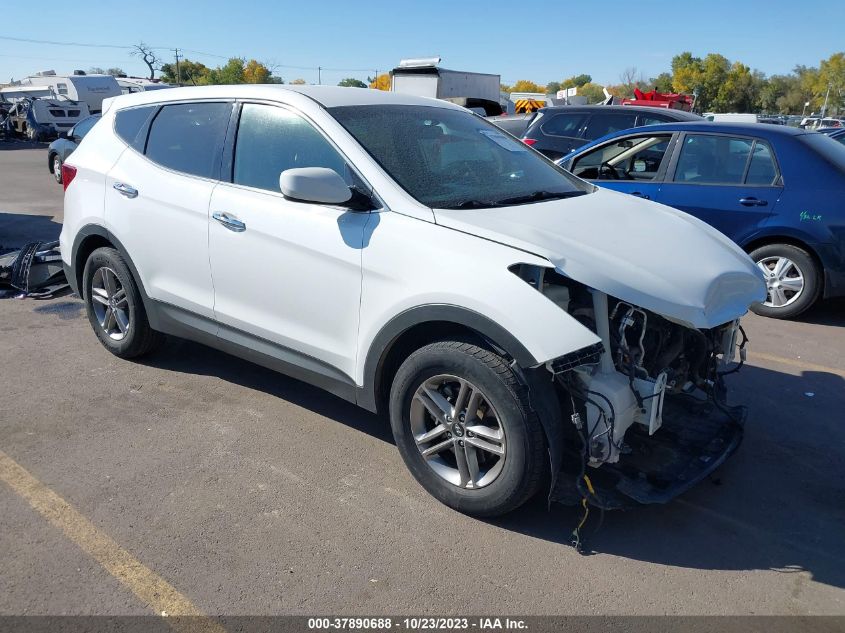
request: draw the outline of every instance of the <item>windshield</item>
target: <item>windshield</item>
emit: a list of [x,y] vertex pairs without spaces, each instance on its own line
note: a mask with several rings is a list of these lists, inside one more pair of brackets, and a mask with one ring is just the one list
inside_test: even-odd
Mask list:
[[479,208],[510,205],[591,193],[594,188],[549,162],[522,143],[485,120],[468,112],[431,106],[387,105],[349,106],[330,108],[331,113],[398,184],[419,202],[433,208]]

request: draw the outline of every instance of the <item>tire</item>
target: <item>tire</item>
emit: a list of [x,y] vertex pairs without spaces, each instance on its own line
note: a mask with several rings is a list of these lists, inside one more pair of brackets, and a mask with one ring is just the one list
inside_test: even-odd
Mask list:
[[61,159],[56,153],[51,157],[51,161],[53,172],[54,178],[58,184],[62,184],[62,176],[61,169],[63,164]]
[[[409,471],[427,491],[444,504],[460,512],[477,517],[493,517],[512,511],[527,501],[536,493],[548,470],[546,443],[540,420],[528,404],[527,391],[504,359],[496,353],[471,343],[459,341],[442,341],[430,344],[414,352],[402,363],[392,383],[390,394],[390,421],[397,447]],[[481,419],[470,420],[469,406],[454,408],[463,391],[462,384],[469,390],[463,400],[465,404],[475,402],[474,409],[482,414]],[[444,448],[426,458],[421,452],[446,444]],[[427,432],[435,438],[418,443],[418,439]],[[437,410],[440,422],[436,421],[432,409]],[[490,447],[500,450],[501,454],[490,452]],[[466,456],[459,465],[458,455]],[[454,419],[446,418],[447,409]],[[484,443],[489,449],[476,448]],[[475,477],[465,477],[474,470]],[[433,399],[427,395],[436,392]]]
[[759,315],[774,318],[785,319],[797,316],[812,306],[818,298],[822,289],[822,273],[812,256],[801,248],[788,244],[771,244],[756,249],[750,253],[751,257],[767,275],[768,295],[765,302],[752,305],[751,310]]
[[85,264],[82,283],[87,315],[93,329],[103,346],[116,356],[126,359],[140,357],[156,349],[164,341],[164,336],[150,327],[138,286],[122,256],[114,248],[102,247],[92,252]]

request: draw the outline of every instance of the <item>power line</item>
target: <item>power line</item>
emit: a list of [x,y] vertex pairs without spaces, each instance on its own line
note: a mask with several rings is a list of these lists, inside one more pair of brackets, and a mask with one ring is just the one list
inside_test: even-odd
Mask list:
[[133,49],[133,46],[120,45],[102,44],[77,43],[75,42],[64,42],[45,40],[41,40],[4,36],[0,36],[1,40],[13,41],[27,43],[45,44],[67,46],[102,48]]

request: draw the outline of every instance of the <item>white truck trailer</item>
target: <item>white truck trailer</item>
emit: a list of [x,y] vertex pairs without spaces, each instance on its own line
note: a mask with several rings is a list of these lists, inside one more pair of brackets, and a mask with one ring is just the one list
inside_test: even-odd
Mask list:
[[439,67],[440,57],[409,59],[401,60],[400,64],[390,72],[391,78],[391,90],[398,93],[441,99],[475,110],[486,116],[495,116],[503,113],[500,101],[501,75],[450,70]]

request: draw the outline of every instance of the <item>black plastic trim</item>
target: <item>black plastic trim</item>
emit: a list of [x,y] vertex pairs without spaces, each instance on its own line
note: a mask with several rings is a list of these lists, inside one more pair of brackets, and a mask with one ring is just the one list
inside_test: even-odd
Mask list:
[[393,345],[401,335],[415,326],[431,322],[446,322],[467,327],[477,332],[503,350],[523,368],[534,367],[539,363],[517,338],[502,326],[483,315],[467,308],[450,304],[426,304],[409,309],[397,315],[382,327],[374,339],[367,353],[364,369],[364,386],[359,388],[358,405],[372,411],[377,411],[376,391],[384,361]]

